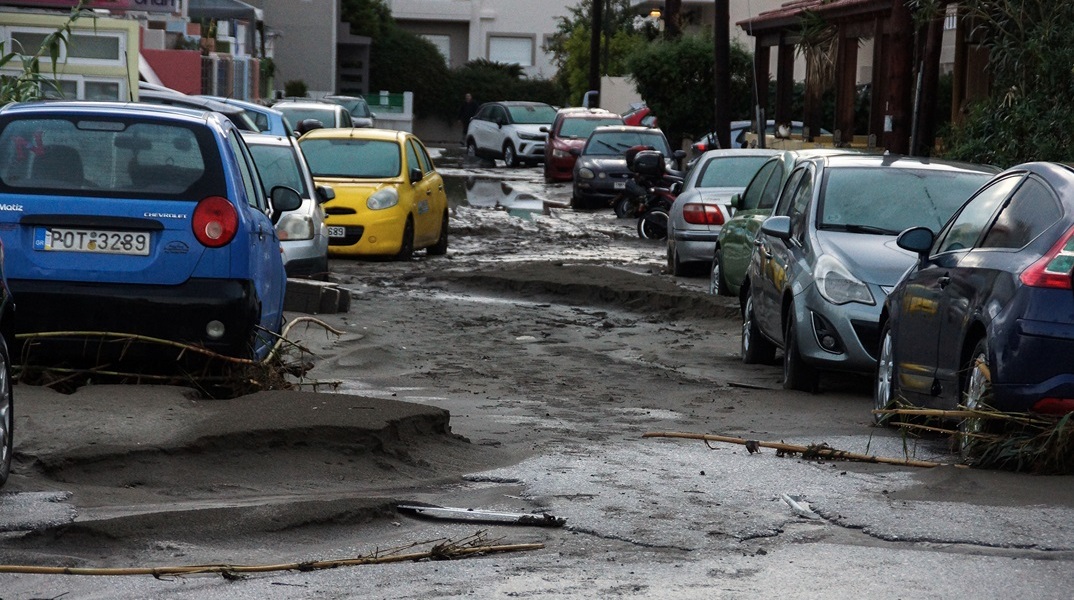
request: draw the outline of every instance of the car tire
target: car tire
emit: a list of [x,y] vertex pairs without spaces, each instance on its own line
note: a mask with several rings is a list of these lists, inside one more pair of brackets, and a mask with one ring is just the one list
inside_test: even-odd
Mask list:
[[633,199],[629,196],[625,194],[620,194],[613,202],[613,209],[617,218],[626,218],[636,216],[635,212]]
[[[966,410],[989,410],[992,392],[992,380],[987,339],[983,338],[976,343],[963,372],[965,373],[961,383],[960,397]],[[958,423],[957,447],[960,455],[964,460],[970,460],[980,455],[982,444],[981,436],[990,434],[993,430],[989,419],[969,417]]]
[[407,261],[412,258],[414,250],[414,227],[412,219],[408,218],[404,227],[399,252],[395,255],[395,259],[399,261]]
[[801,354],[798,346],[796,321],[793,306],[788,316],[784,334],[783,387],[789,390],[797,390],[812,393],[816,393],[818,389],[819,377],[816,369],[810,365],[806,364]]
[[466,149],[466,154],[469,159],[478,159],[478,153],[475,141],[471,138],[467,140]]
[[518,167],[520,163],[513,143],[507,141],[503,148],[503,158],[506,166],[511,168]]
[[709,290],[711,295],[721,295],[726,296],[732,294],[725,277],[722,267],[722,253],[719,247],[716,247],[710,269],[710,286]]
[[448,249],[448,241],[449,219],[448,214],[446,211],[443,216],[440,232],[437,242],[432,246],[427,249],[427,254],[435,256],[441,256],[446,254]]
[[747,364],[769,364],[774,360],[776,348],[772,342],[763,336],[757,325],[753,308],[753,303],[748,291],[745,287],[745,301],[743,309],[743,321],[741,341],[740,345],[742,361]]
[[[894,347],[890,320],[881,327],[880,341],[878,353],[877,369],[873,389],[875,410],[884,410],[896,406],[899,395],[894,358]],[[875,425],[887,425],[896,421],[892,415],[884,415],[873,413],[873,417]]]
[[637,226],[638,236],[643,239],[657,240],[666,239],[667,235],[667,228],[669,217],[667,211],[656,209],[647,211],[638,219]]
[[6,482],[10,473],[13,451],[13,435],[14,417],[11,362],[6,340],[0,335],[0,378],[0,487]]

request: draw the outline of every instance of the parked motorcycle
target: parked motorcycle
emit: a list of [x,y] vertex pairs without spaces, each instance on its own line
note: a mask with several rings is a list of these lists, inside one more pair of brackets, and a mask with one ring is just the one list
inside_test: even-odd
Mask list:
[[635,181],[646,190],[645,195],[635,209],[638,235],[643,239],[665,239],[667,235],[667,227],[670,208],[682,187],[683,173],[667,169],[664,156],[657,151],[647,150],[639,153],[635,156],[631,170],[635,173]]

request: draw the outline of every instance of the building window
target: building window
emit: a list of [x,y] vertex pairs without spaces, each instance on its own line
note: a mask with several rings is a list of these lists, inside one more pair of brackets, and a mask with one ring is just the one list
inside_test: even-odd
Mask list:
[[532,66],[534,62],[534,37],[528,37],[493,35],[489,39],[488,59],[493,62],[509,64],[517,64],[521,66]]
[[450,36],[446,35],[423,34],[420,36],[431,43],[437,48],[444,58],[446,63],[450,66],[451,62],[451,40]]
[[[74,64],[113,64],[125,62],[125,46],[121,34],[100,32],[95,34],[87,33],[71,33],[67,44],[60,44],[59,61]],[[41,48],[47,36],[53,32],[40,30],[14,30],[10,32],[11,48],[26,55],[33,55]],[[42,62],[50,62],[50,58],[47,52],[42,56]]]
[[42,94],[45,98],[73,100],[78,99],[101,101],[114,101],[127,100],[126,91],[127,86],[125,81],[117,79],[102,77],[91,77],[75,75],[61,75],[59,79],[55,80],[48,76],[40,85]]

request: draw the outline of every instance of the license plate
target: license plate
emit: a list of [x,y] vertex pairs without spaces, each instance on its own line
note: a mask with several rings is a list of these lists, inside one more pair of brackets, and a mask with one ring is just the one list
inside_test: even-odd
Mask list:
[[626,183],[625,181],[617,181],[612,185],[614,185],[614,189],[621,190],[621,189],[625,189]]
[[345,227],[339,226],[328,226],[327,228],[328,234],[330,238],[342,238],[346,235],[345,231]]
[[151,233],[145,232],[75,229],[51,227],[39,227],[35,229],[34,246],[35,250],[69,252],[78,252],[148,256],[150,252]]

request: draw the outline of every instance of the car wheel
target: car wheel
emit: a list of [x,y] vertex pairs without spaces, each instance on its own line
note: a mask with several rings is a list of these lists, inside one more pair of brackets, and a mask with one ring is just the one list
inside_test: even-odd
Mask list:
[[6,341],[0,336],[0,486],[5,483],[10,473],[13,451],[13,397],[11,377],[11,363]]
[[613,202],[613,209],[617,218],[625,218],[635,216],[634,203],[632,198],[625,194],[620,194]]
[[406,261],[411,259],[414,251],[414,226],[412,220],[408,218],[403,231],[400,249],[394,259],[401,261]]
[[448,243],[449,217],[446,211],[443,216],[442,221],[439,238],[435,244],[428,248],[427,252],[429,255],[440,256],[447,253]]
[[659,240],[667,238],[668,213],[662,210],[649,210],[638,219],[637,228],[639,237],[643,239]]
[[669,243],[667,253],[668,270],[672,275],[677,277],[686,275],[686,271],[687,271],[679,258],[677,251],[672,248]]
[[475,159],[478,157],[476,144],[474,140],[471,138],[467,140],[466,153],[467,157],[471,159]]
[[[894,407],[898,397],[893,348],[893,340],[890,322],[886,322],[881,329],[881,340],[879,348],[877,369],[874,387],[874,408],[879,411]],[[893,422],[892,415],[884,415],[873,413],[874,422],[878,425],[884,425]]]
[[[992,379],[988,356],[987,339],[981,339],[975,346],[966,369],[961,396],[964,407],[968,410],[987,410],[991,401],[992,389]],[[990,434],[989,419],[969,417],[964,419],[959,423],[958,448],[960,456],[965,459],[970,459],[980,454],[979,449],[984,436]]]
[[798,390],[813,393],[818,390],[819,377],[816,369],[804,362],[798,347],[796,321],[792,307],[789,314],[784,335],[783,385],[784,389]]
[[731,292],[726,280],[722,267],[722,255],[721,250],[717,247],[714,254],[710,270],[710,294],[715,295],[730,295]]
[[503,153],[504,161],[508,167],[516,167],[520,164],[514,147],[511,142],[507,142],[503,148]]
[[746,289],[746,298],[743,310],[743,321],[741,341],[741,354],[743,362],[747,364],[767,364],[772,362],[775,356],[775,345],[761,334],[755,320],[752,299]]

